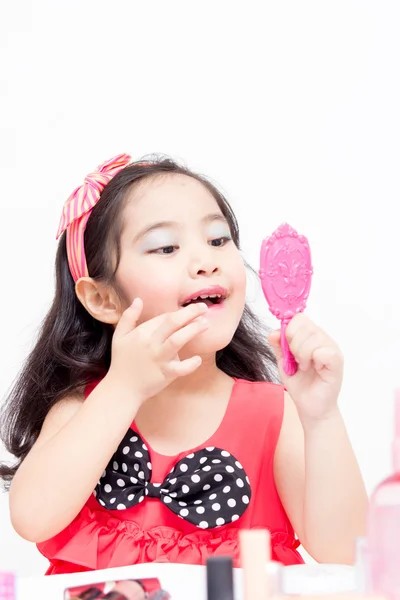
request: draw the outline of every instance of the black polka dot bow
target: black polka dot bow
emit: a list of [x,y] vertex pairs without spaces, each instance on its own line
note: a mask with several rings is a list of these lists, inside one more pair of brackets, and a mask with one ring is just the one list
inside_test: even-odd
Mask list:
[[213,447],[205,448],[188,455],[177,463],[162,483],[150,483],[152,467],[148,450],[138,434],[129,430],[107,467],[95,489],[94,494],[100,504],[110,510],[123,510],[134,506],[143,501],[146,497],[159,499],[175,514],[202,529],[208,529],[222,526],[235,521],[243,515],[250,501],[251,495],[249,480],[241,464],[229,452]]

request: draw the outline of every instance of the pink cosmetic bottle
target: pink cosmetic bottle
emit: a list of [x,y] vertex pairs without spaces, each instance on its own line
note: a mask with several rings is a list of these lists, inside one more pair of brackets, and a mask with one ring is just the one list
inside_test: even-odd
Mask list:
[[371,591],[381,593],[390,600],[400,600],[400,390],[396,392],[395,403],[395,434],[393,446],[393,466],[394,474],[387,478],[377,486],[372,495],[370,505],[368,521],[368,549],[369,575]]
[[15,575],[10,572],[0,572],[0,600],[15,600]]

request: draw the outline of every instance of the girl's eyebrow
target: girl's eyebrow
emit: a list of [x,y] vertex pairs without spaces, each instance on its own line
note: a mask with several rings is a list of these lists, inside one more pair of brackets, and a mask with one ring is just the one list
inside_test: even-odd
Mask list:
[[[138,233],[133,239],[133,243],[135,243],[140,239],[150,232],[159,229],[163,228],[167,228],[171,229],[180,227],[180,223],[173,221],[161,221],[150,224],[140,231]],[[205,216],[201,221],[204,223],[219,221],[223,223],[228,224],[226,218],[220,213],[213,213]]]

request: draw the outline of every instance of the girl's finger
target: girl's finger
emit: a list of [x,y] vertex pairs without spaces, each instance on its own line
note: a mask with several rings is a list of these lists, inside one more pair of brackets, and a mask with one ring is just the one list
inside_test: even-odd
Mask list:
[[324,372],[327,373],[335,373],[343,367],[343,358],[341,353],[337,347],[331,346],[326,346],[324,347],[316,348],[313,353],[312,359],[316,370],[320,375]]
[[280,330],[276,330],[271,332],[268,334],[268,342],[269,342],[271,346],[275,347],[279,345],[280,345],[280,334],[281,336]]
[[195,303],[171,313],[166,313],[160,321],[160,324],[154,332],[152,336],[154,343],[161,345],[173,334],[190,323],[195,319],[207,312],[208,308],[205,303]]
[[134,330],[136,326],[142,312],[143,308],[143,303],[140,298],[136,298],[130,306],[123,312],[115,329],[114,336],[118,337],[122,337]]
[[309,369],[312,363],[313,359],[313,354],[317,349],[329,346],[329,340],[324,336],[320,334],[316,333],[310,333],[309,337],[305,337],[301,344],[297,348],[292,351],[298,364],[301,371],[305,371]]
[[189,342],[197,335],[205,331],[209,328],[209,321],[203,317],[198,317],[197,319],[174,333],[164,342],[161,353],[168,359],[172,358]]
[[286,338],[290,347],[295,337],[301,336],[299,338],[301,338],[310,331],[319,331],[319,328],[303,313],[298,313],[291,319],[287,326],[286,331]]
[[278,366],[281,364],[282,360],[282,352],[280,340],[281,336],[281,332],[279,331],[274,331],[268,335],[268,340],[271,346],[275,353],[278,364]]
[[192,358],[186,359],[182,361],[176,360],[170,362],[167,367],[167,373],[172,377],[180,377],[188,375],[192,373],[200,367],[202,360],[200,356],[193,356]]
[[320,338],[320,331],[315,328],[304,327],[304,328],[299,329],[295,336],[291,340],[289,344],[290,349],[296,359],[300,354],[302,349],[305,344],[308,344],[311,339],[315,339],[318,335]]

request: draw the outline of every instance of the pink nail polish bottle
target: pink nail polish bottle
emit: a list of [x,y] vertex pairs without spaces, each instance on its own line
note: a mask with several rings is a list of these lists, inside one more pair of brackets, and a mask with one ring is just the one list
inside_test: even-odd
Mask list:
[[396,392],[395,403],[395,435],[393,445],[393,462],[394,474],[387,478],[378,485],[374,491],[371,498],[368,522],[368,548],[371,591],[385,595],[390,600],[400,600],[400,390]]
[[7,572],[0,572],[0,600],[15,600],[15,577],[13,573]]

